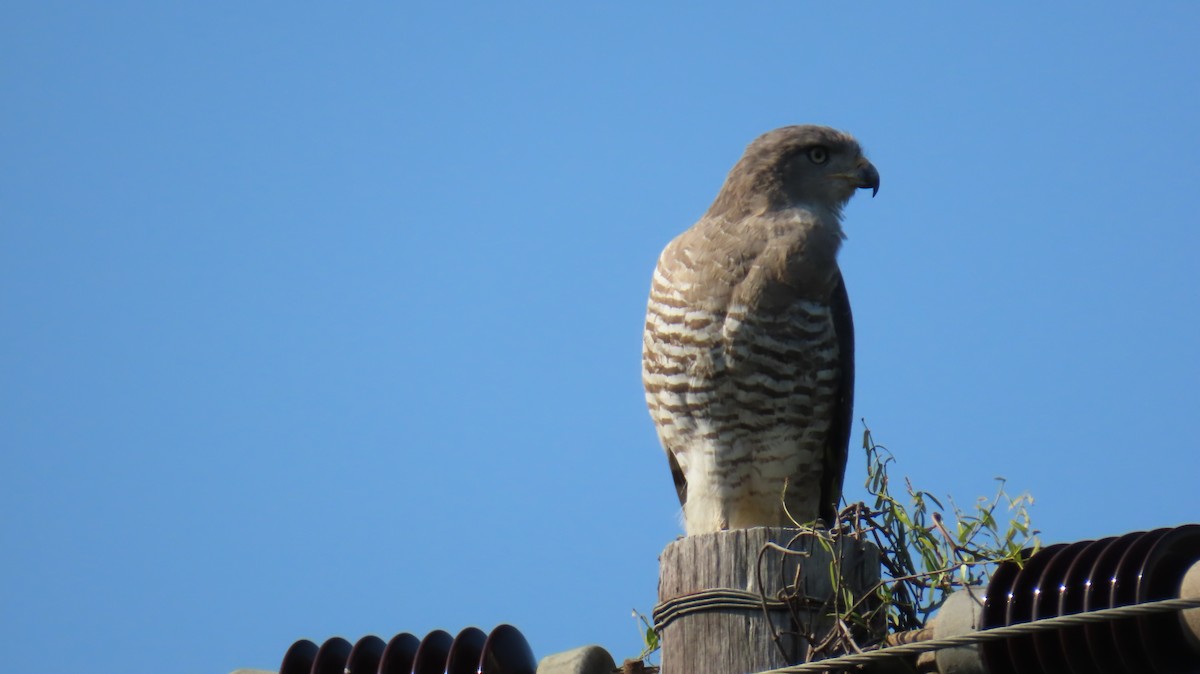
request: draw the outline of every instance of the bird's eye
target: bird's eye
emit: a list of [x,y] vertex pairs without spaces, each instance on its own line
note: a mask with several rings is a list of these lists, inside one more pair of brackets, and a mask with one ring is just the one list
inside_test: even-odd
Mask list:
[[823,164],[829,159],[828,150],[822,146],[814,146],[808,150],[808,158],[815,164]]

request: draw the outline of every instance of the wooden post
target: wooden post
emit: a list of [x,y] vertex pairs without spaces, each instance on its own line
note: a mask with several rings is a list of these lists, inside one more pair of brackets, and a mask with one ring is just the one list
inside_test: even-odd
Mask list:
[[[871,590],[880,578],[879,551],[873,544],[845,539],[834,546],[832,556],[810,531],[791,528],[758,528],[718,532],[681,538],[668,545],[661,555],[657,615],[664,616],[683,605],[710,601],[704,598],[686,599],[687,595],[710,590],[726,589],[723,607],[693,612],[677,611],[661,631],[661,674],[748,674],[805,662],[811,635],[819,642],[834,623],[828,616],[832,594],[831,566],[839,556],[842,584],[858,598]],[[769,611],[770,624],[756,599],[760,592],[755,566],[759,567],[763,589],[770,600],[793,595],[792,610],[778,605]],[[805,554],[788,554],[768,547],[759,565],[759,553],[770,542]],[[771,625],[778,636],[778,646],[772,634]]]

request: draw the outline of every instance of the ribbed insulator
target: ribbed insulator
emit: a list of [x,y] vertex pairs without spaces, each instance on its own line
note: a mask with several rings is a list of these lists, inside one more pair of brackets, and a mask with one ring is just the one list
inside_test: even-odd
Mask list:
[[436,630],[419,639],[410,633],[399,633],[387,642],[373,635],[365,636],[353,644],[340,637],[332,637],[319,646],[310,640],[298,640],[290,647],[283,658],[280,674],[536,674],[537,663],[525,637],[514,626],[502,624],[488,633],[474,627],[468,627],[453,637],[443,630]]
[[[981,625],[984,629],[1022,623],[1037,619],[1178,597],[1183,576],[1200,558],[1200,525],[1194,524],[1090,541],[1048,546],[1027,559],[1022,566],[1009,562],[1000,566],[988,584]],[[982,660],[989,674],[1195,674],[1200,671],[1200,655],[1190,647],[1178,613],[1161,613],[1142,617],[1084,625],[980,645]]]

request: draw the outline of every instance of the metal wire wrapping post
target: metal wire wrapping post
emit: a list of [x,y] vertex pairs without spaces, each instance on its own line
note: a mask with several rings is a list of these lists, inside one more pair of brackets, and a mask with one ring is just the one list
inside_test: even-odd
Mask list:
[[894,646],[867,652],[831,658],[823,660],[761,672],[757,674],[806,674],[848,669],[861,665],[876,663],[889,658],[917,655],[926,652],[949,648],[967,646],[1083,624],[1104,622],[1200,607],[1200,599],[1167,599],[1036,620],[1029,622],[983,630],[970,634]]
[[652,614],[655,632],[659,632],[675,619],[689,614],[711,610],[734,610],[761,611],[765,608],[771,610],[783,610],[788,608],[788,602],[781,600],[765,598],[762,594],[727,588],[719,588],[706,591],[693,593],[672,599],[655,606]]

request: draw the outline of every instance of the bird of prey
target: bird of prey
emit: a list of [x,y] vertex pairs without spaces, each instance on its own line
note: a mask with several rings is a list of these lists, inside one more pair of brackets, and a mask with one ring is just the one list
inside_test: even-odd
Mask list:
[[647,402],[671,468],[688,535],[759,526],[787,526],[821,519],[833,526],[841,494],[852,415],[854,371],[852,318],[846,289],[836,258],[843,240],[842,210],[857,188],[879,189],[879,174],[850,135],[827,127],[804,125],[779,128],[755,139],[732,169],[704,217],[665,246],[653,275],[643,342],[643,379]]

